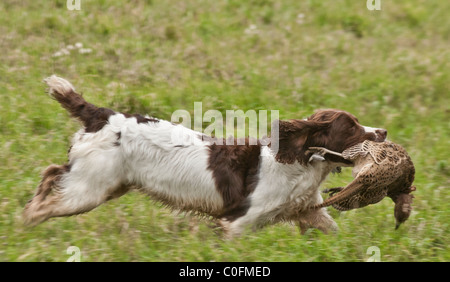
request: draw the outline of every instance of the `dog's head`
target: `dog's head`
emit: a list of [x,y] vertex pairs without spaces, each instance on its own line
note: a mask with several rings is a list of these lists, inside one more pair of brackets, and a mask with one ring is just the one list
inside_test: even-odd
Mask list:
[[[366,127],[359,124],[358,119],[350,113],[343,111],[331,109],[318,111],[306,119],[300,120],[295,120],[279,121],[279,130],[278,151],[276,155],[277,162],[293,164],[296,160],[303,164],[307,163],[312,154],[311,153],[305,154],[309,147],[323,147],[336,152],[342,152],[346,149],[365,140],[369,140],[379,142],[383,142],[386,138],[387,134],[387,130],[379,128]],[[351,163],[337,156],[330,156],[329,159],[336,162]]]

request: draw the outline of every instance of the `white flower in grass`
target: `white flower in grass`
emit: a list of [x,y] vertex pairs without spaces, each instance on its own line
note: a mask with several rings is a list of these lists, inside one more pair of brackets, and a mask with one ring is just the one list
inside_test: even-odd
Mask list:
[[79,53],[81,54],[85,54],[93,52],[92,51],[92,49],[90,48],[81,48],[80,50],[79,48]]
[[304,19],[305,15],[302,13],[301,13],[297,15],[297,19],[296,20],[297,24],[302,24],[304,23]]
[[55,52],[52,56],[53,57],[59,57],[65,55],[60,51]]
[[58,51],[53,54],[52,57],[59,57],[67,55],[70,55],[71,50],[73,50],[78,49],[78,53],[83,54],[93,53],[91,52],[94,51],[90,48],[83,48],[83,44],[79,42],[78,42],[73,45],[67,45],[67,46],[62,48]]
[[246,28],[244,32],[246,33],[244,34],[258,34],[259,32],[259,31],[256,25],[252,24],[247,28]]

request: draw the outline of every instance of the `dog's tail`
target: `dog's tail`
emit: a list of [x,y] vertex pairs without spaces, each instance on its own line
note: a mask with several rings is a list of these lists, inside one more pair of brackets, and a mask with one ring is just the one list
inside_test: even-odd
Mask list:
[[43,80],[49,86],[48,93],[55,99],[74,117],[80,120],[85,127],[87,132],[95,132],[101,129],[107,123],[108,119],[115,112],[105,108],[101,108],[89,103],[79,94],[75,90],[74,86],[68,81],[55,75],[53,75]]

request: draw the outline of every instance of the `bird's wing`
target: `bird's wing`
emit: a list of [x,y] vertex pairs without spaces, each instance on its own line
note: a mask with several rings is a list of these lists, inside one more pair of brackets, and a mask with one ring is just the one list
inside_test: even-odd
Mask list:
[[367,140],[363,141],[365,142],[360,143],[348,148],[342,152],[343,157],[346,159],[353,160],[359,157],[364,157],[369,151],[368,147],[370,146],[369,141]]
[[369,141],[370,143],[367,148],[369,153],[377,164],[382,164],[383,162],[387,162],[391,164],[397,164],[399,160],[398,155],[397,157],[398,146],[395,144],[389,141],[381,142],[382,143],[378,142]]

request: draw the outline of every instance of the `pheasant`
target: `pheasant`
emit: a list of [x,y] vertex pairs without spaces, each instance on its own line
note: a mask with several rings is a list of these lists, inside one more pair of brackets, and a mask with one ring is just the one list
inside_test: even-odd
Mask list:
[[391,198],[395,203],[394,214],[396,221],[396,230],[404,222],[408,219],[412,209],[411,204],[414,196],[409,193],[417,189],[412,184],[414,180],[415,170],[413,163],[404,148],[399,145],[389,141],[381,142],[377,142],[366,140],[347,149],[340,153],[332,151],[322,147],[310,147],[309,150],[323,156],[326,154],[333,154],[341,157],[354,163],[354,167],[352,173],[354,180],[345,187],[331,188],[323,192],[330,192],[331,197],[322,203],[312,207],[312,209],[316,209],[329,206],[331,205],[338,210],[344,211],[364,207],[368,205],[377,203],[387,196]]

